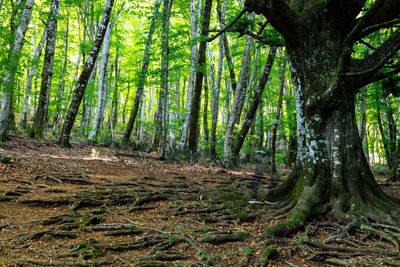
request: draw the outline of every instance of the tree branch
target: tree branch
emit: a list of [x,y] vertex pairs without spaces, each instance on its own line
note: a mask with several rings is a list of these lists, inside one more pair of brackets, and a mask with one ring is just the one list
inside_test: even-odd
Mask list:
[[392,20],[391,20],[369,26],[363,29],[363,30],[360,34],[359,38],[362,38],[380,29],[384,28],[388,28],[392,27],[399,26],[400,22],[400,19],[394,19]]
[[368,83],[375,74],[400,50],[400,30],[396,30],[389,39],[388,39],[370,55],[364,59],[360,60],[352,60],[350,66],[350,70],[345,74],[347,79],[352,82],[356,82],[357,85],[362,84]]
[[250,31],[246,30],[245,32],[244,30],[244,34],[248,35],[253,38],[260,42],[261,43],[271,46],[277,47],[281,47],[285,46],[284,42],[282,43],[269,40],[261,36]]
[[207,39],[206,38],[206,42],[210,42],[214,40],[229,29],[248,11],[248,9],[246,8],[244,8],[236,17],[234,20],[223,29],[218,32],[218,33],[211,37]]
[[299,20],[299,15],[291,9],[289,5],[286,4],[284,0],[246,0],[245,5],[249,10],[249,12],[255,12],[258,14],[262,13],[275,28],[284,36],[285,40],[295,43],[298,38],[297,37],[301,24]]
[[[390,23],[396,21],[398,22],[394,24],[399,24],[400,1],[398,0],[387,0],[382,3],[379,8],[374,11],[374,15],[369,18],[365,19],[363,30],[360,34],[359,39],[381,28],[389,27]],[[363,20],[362,16],[359,20]]]

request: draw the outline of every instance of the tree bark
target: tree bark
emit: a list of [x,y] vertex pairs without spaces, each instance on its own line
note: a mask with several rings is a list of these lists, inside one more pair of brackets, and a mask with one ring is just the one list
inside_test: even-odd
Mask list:
[[234,97],[231,111],[227,125],[225,134],[224,147],[224,163],[225,167],[232,167],[233,161],[232,147],[234,143],[234,131],[235,125],[239,123],[240,117],[242,112],[247,85],[248,79],[250,59],[250,53],[253,42],[252,38],[250,36],[246,36],[246,44],[243,52],[242,59],[241,69],[236,89],[234,93]]
[[32,127],[29,134],[30,138],[43,138],[43,134],[45,126],[45,118],[47,114],[46,109],[46,104],[51,88],[53,72],[54,58],[56,41],[58,20],[57,17],[59,12],[59,8],[60,0],[52,0],[51,2],[50,13],[47,22],[47,30],[46,47],[43,66],[41,86],[39,100]]
[[7,132],[9,120],[11,112],[12,96],[14,88],[14,83],[15,75],[19,61],[21,52],[23,47],[25,36],[29,23],[31,17],[34,0],[27,0],[24,9],[23,13],[16,32],[12,47],[11,47],[4,73],[4,77],[2,82],[3,86],[2,91],[2,98],[0,110],[0,142],[3,142],[7,140]]
[[107,0],[102,20],[97,32],[95,41],[87,59],[85,63],[74,92],[67,114],[60,136],[59,142],[60,146],[65,147],[71,147],[70,141],[69,141],[72,128],[81,103],[82,99],[84,93],[89,79],[102,44],[107,27],[110,20],[110,16],[114,0]]
[[368,86],[366,86],[363,90],[361,95],[360,106],[360,128],[359,126],[360,132],[360,138],[363,144],[363,149],[368,163],[369,161],[368,141],[368,139],[366,126],[367,124],[367,105],[366,105],[368,90]]
[[[198,124],[200,108],[200,99],[202,87],[204,76],[204,70],[206,62],[206,41],[204,40],[200,42],[199,51],[199,55],[197,65],[196,77],[195,84],[192,101],[190,113],[189,126],[188,147],[191,154],[191,161],[195,160],[196,156],[198,133]],[[211,16],[212,0],[206,0],[205,5],[203,16],[203,20],[201,32],[201,35],[205,37],[208,35],[209,27]]]
[[170,23],[171,11],[173,0],[164,0],[163,22],[162,39],[162,51],[161,74],[161,92],[160,96],[161,102],[161,137],[160,158],[164,160],[166,156],[167,140],[167,100],[169,97],[169,80],[168,82],[169,74],[169,33]]
[[[212,104],[212,119],[210,137],[210,153],[211,159],[215,160],[217,155],[216,152],[216,142],[217,144],[216,131],[218,122],[218,118],[220,97],[221,84],[223,72],[224,60],[224,42],[225,34],[223,33],[219,39],[219,48],[218,69],[217,80],[216,84],[215,91],[213,91]],[[217,9],[220,16],[220,27],[223,28],[225,21],[225,17],[227,6],[227,1],[224,0],[222,10],[221,9],[221,0],[217,0]]]
[[276,164],[276,150],[277,132],[279,124],[279,119],[281,115],[282,109],[283,99],[283,95],[285,79],[286,60],[281,54],[281,60],[283,60],[283,62],[281,66],[281,71],[279,79],[279,96],[277,110],[273,128],[272,138],[271,149],[271,169],[272,173],[277,173]]
[[140,73],[139,80],[136,92],[133,106],[131,111],[129,120],[123,136],[123,143],[128,145],[133,128],[140,104],[142,97],[143,91],[146,84],[148,68],[150,59],[150,55],[153,37],[156,28],[156,24],[159,13],[159,8],[161,4],[161,0],[156,0],[154,14],[152,19],[148,36],[142,62],[142,68]]
[[47,33],[46,28],[45,28],[42,35],[38,45],[37,45],[33,55],[32,61],[32,65],[28,70],[28,74],[26,84],[26,91],[24,99],[23,112],[22,110],[20,125],[21,129],[26,129],[29,110],[29,105],[32,88],[33,77],[34,77],[40,58],[41,53],[44,47],[45,42],[47,37]]
[[243,120],[243,124],[235,144],[233,150],[233,154],[234,158],[238,158],[239,153],[243,145],[245,139],[250,128],[253,123],[258,107],[262,99],[262,95],[272,69],[273,64],[276,53],[276,48],[272,47],[269,52],[267,61],[264,70],[263,74],[260,80],[259,84],[254,93],[253,101],[249,110],[245,115]]
[[185,108],[185,115],[183,124],[182,129],[182,134],[180,144],[180,149],[184,148],[187,142],[188,135],[189,129],[189,124],[191,109],[193,94],[195,83],[196,67],[196,63],[198,60],[198,46],[197,46],[199,34],[199,25],[201,10],[201,0],[198,0],[197,9],[195,4],[196,0],[190,0],[190,11],[191,33],[191,45],[190,50],[191,48],[190,66],[188,83],[188,87],[186,103]]
[[103,116],[105,107],[105,103],[107,91],[106,84],[106,76],[107,66],[109,58],[110,45],[111,39],[111,33],[119,14],[124,6],[125,2],[124,2],[115,17],[113,22],[108,24],[104,39],[103,44],[101,59],[99,70],[98,85],[97,106],[91,129],[89,133],[89,139],[96,139],[99,133],[101,124],[104,119]]

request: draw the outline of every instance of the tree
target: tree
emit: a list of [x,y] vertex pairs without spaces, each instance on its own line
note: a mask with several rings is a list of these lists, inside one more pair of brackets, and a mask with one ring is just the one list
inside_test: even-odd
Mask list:
[[[152,143],[153,150],[158,150],[159,145],[160,147],[160,158],[164,160],[166,155],[167,139],[167,102],[169,90],[169,84],[168,80],[169,76],[169,37],[170,23],[171,11],[173,0],[164,0],[163,17],[161,53],[161,75],[160,82],[161,80],[160,89],[161,89],[159,97],[157,114],[154,123],[154,130],[153,145]],[[161,140],[161,147],[160,145]]]
[[142,98],[143,92],[146,84],[147,78],[147,74],[150,61],[150,55],[153,38],[154,32],[155,32],[157,19],[159,15],[159,9],[161,5],[161,0],[156,0],[154,14],[150,26],[149,33],[147,39],[145,50],[143,54],[142,67],[141,71],[139,75],[139,79],[138,86],[136,92],[133,106],[131,112],[130,116],[124,135],[123,139],[123,143],[128,144],[133,128],[137,115]]
[[[192,160],[194,158],[197,147],[198,137],[198,126],[200,107],[200,99],[203,82],[204,75],[204,71],[206,60],[206,48],[207,42],[204,40],[200,42],[198,54],[197,68],[196,75],[195,84],[192,101],[189,120],[189,126],[188,147],[191,153]],[[201,31],[201,36],[207,36],[211,17],[212,0],[206,0],[204,10],[203,17],[203,21]]]
[[124,2],[119,10],[116,15],[113,22],[108,25],[103,42],[103,46],[101,60],[99,68],[98,89],[97,102],[97,106],[95,115],[89,135],[89,139],[95,139],[99,133],[100,125],[104,118],[103,117],[105,106],[107,92],[106,87],[106,72],[109,59],[109,55],[111,36],[112,30],[115,24],[119,14],[121,12],[125,2]]
[[43,138],[43,133],[45,125],[45,118],[47,114],[45,107],[46,101],[49,97],[48,96],[51,88],[53,72],[54,58],[56,41],[57,29],[57,17],[59,12],[59,8],[60,0],[52,0],[51,3],[49,17],[47,23],[46,32],[47,30],[46,47],[42,75],[40,94],[39,101],[35,115],[33,124],[29,134],[31,138]]
[[385,41],[370,54],[362,58],[355,58],[352,52],[362,38],[385,27],[390,27],[394,19],[398,17],[400,10],[400,2],[396,0],[377,0],[370,6],[366,5],[366,1],[359,0],[343,1],[299,1],[271,0],[247,0],[245,6],[250,10],[264,15],[285,40],[288,56],[305,97],[303,104],[306,129],[306,142],[304,164],[296,167],[286,181],[276,189],[267,194],[267,199],[279,199],[290,206],[286,222],[274,225],[267,230],[268,234],[285,235],[303,226],[310,216],[328,213],[341,223],[347,223],[348,230],[372,221],[397,225],[400,214],[398,206],[400,201],[392,198],[383,193],[376,182],[364,155],[356,124],[354,109],[355,96],[361,88],[372,82],[383,79],[400,71],[398,68],[388,69],[384,67],[400,50],[400,30],[394,30]]
[[[231,113],[229,117],[228,123],[226,129],[224,144],[224,164],[227,168],[232,166],[232,149],[234,142],[234,128],[236,124],[240,121],[240,117],[242,112],[247,85],[248,81],[250,60],[250,53],[253,42],[252,37],[246,35],[246,44],[243,53],[240,74],[238,80],[236,89],[234,92],[234,96]],[[251,17],[254,21],[254,13]]]
[[190,12],[191,34],[191,48],[190,67],[188,85],[187,97],[185,109],[185,115],[182,130],[182,134],[180,144],[180,148],[182,149],[186,146],[188,136],[189,128],[189,123],[192,104],[193,93],[195,84],[196,66],[196,62],[198,59],[198,42],[197,38],[199,37],[199,31],[200,27],[199,26],[201,10],[202,0],[198,0],[197,11],[196,10],[196,5],[195,0],[190,0]]
[[40,56],[47,38],[47,32],[45,28],[39,42],[34,52],[32,61],[32,65],[33,66],[29,67],[26,85],[26,91],[24,101],[23,111],[21,116],[20,127],[23,129],[25,129],[27,125],[28,113],[30,99],[32,88],[32,84],[35,73],[39,62]]
[[89,79],[91,74],[102,44],[108,24],[110,20],[111,12],[114,0],[107,0],[104,11],[103,17],[97,32],[95,41],[90,52],[87,60],[84,65],[83,69],[78,80],[65,120],[60,136],[58,143],[63,147],[71,147],[69,140],[72,128],[77,114]]
[[286,63],[286,59],[284,58],[282,59],[282,54],[280,59],[284,61],[283,62],[281,66],[281,70],[279,78],[279,96],[278,103],[275,120],[274,122],[273,129],[271,145],[271,169],[272,173],[277,173],[275,156],[276,158],[276,148],[277,132],[279,124],[279,120],[282,110],[283,95],[284,87],[285,75]]
[[243,120],[243,124],[233,149],[233,157],[237,158],[242,147],[245,139],[250,128],[254,120],[256,112],[261,101],[263,92],[269,78],[275,57],[277,48],[271,47],[269,53],[268,58],[265,66],[263,74],[260,80],[257,88],[255,89],[253,101],[248,111],[245,115]]
[[6,64],[4,77],[2,81],[3,88],[2,91],[2,98],[0,110],[0,142],[3,142],[7,140],[7,132],[11,110],[12,98],[14,87],[15,74],[17,70],[18,65],[21,53],[24,43],[25,36],[29,23],[31,17],[34,0],[27,0],[25,4],[24,10],[20,21],[17,29],[15,33],[15,37],[12,42],[10,51],[8,57],[7,64]]

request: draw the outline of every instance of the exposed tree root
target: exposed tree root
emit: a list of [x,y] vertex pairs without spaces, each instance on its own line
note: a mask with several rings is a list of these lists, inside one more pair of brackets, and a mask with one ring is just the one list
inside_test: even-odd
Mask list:
[[201,242],[213,243],[215,244],[229,242],[243,241],[244,240],[250,238],[250,234],[243,232],[222,233],[221,233],[217,232],[218,233],[207,233],[204,237],[197,239]]
[[57,238],[75,238],[77,237],[77,233],[66,231],[62,231],[44,230],[46,231],[41,231],[36,233],[32,235],[29,239],[34,240],[34,239],[38,239],[41,237],[45,235],[51,236]]

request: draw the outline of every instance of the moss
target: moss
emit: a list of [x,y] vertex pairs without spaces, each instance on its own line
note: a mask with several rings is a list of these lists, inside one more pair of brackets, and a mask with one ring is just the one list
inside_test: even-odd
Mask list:
[[102,216],[96,215],[95,216],[91,215],[84,215],[80,220],[80,228],[84,228],[89,225],[98,223],[99,222],[102,220]]
[[298,219],[293,219],[287,221],[283,223],[278,223],[271,226],[267,228],[267,230],[262,234],[265,236],[286,236],[291,233],[301,228],[304,224],[304,220]]
[[264,251],[260,258],[260,260],[261,264],[265,265],[267,262],[277,256],[277,247],[274,245],[267,247]]

